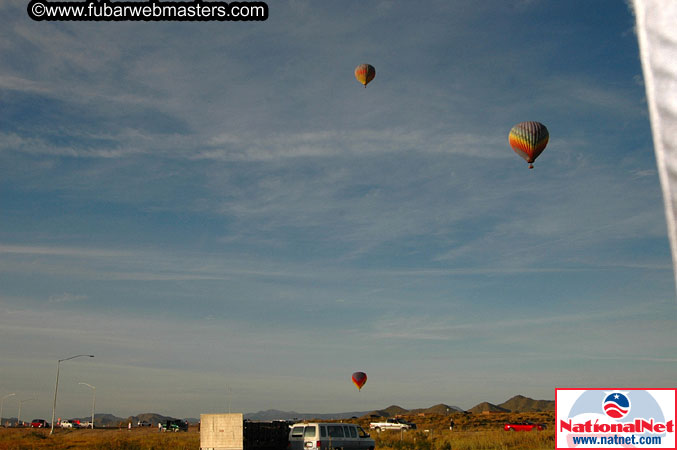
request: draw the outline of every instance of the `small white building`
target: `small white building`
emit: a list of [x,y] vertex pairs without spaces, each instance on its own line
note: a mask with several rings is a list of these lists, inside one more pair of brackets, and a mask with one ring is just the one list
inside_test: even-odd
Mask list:
[[243,413],[222,414],[200,414],[200,450],[244,450],[243,435]]

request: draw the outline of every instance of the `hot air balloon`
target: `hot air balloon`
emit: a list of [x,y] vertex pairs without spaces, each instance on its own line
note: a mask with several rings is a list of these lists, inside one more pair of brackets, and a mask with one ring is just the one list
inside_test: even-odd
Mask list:
[[354,73],[357,80],[366,87],[366,85],[374,79],[375,75],[375,68],[369,64],[359,64],[356,68]]
[[533,170],[533,163],[536,159],[544,150],[549,140],[549,133],[545,125],[539,122],[531,121],[519,123],[512,128],[509,134],[509,143],[514,151],[529,163],[529,168]]
[[363,387],[367,380],[367,376],[366,373],[362,372],[356,372],[352,374],[352,381],[360,391],[362,387]]

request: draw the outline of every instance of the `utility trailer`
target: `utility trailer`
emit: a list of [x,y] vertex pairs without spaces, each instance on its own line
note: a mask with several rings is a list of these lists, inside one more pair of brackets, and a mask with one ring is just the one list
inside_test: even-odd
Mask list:
[[276,421],[268,422],[243,420],[242,413],[234,413],[230,414],[200,414],[200,450],[286,450],[289,442],[289,423],[285,421]]

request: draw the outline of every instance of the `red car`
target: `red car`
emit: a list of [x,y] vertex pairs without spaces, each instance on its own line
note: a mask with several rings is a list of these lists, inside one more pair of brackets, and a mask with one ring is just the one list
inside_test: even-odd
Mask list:
[[35,419],[31,421],[31,427],[34,428],[48,428],[50,424],[43,419]]
[[529,422],[523,422],[519,423],[508,423],[504,425],[504,430],[509,431],[530,431],[534,429],[541,431],[546,428],[546,424],[541,424]]

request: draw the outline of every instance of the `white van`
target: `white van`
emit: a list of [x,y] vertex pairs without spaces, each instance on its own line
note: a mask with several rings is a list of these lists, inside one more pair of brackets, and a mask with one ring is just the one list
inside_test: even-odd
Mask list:
[[347,423],[297,423],[292,426],[289,435],[289,450],[305,450],[309,449],[332,450],[338,449],[345,450],[374,450],[375,446],[374,440],[358,425]]

